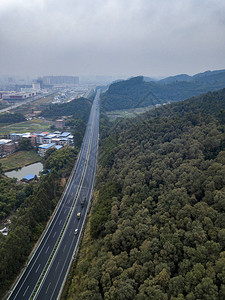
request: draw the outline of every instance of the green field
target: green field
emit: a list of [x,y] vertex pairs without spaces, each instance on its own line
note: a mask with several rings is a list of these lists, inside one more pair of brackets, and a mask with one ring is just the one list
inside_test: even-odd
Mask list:
[[57,92],[49,96],[47,96],[35,101],[34,104],[37,105],[35,104],[51,103],[54,98],[58,93]]
[[154,108],[154,106],[147,106],[149,107],[137,108],[131,109],[119,110],[111,111],[107,112],[107,117],[108,115],[109,119],[114,120],[117,118],[132,118],[137,116],[138,115],[150,110]]
[[11,133],[20,133],[31,132],[50,131],[50,126],[54,124],[54,122],[46,120],[38,119],[34,119],[29,121],[19,123],[11,124],[12,125],[2,126],[0,129],[0,135],[7,135]]
[[41,161],[41,157],[34,151],[18,151],[20,152],[16,152],[4,158],[2,158],[1,157],[0,162],[2,165],[3,171],[11,170],[23,167],[30,164]]

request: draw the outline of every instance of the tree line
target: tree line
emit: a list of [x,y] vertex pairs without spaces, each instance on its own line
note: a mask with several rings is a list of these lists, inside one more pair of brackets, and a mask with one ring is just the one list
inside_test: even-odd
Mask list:
[[5,123],[3,124],[7,123],[10,124],[22,122],[26,121],[26,119],[23,114],[19,113],[4,113],[0,114],[0,123]]

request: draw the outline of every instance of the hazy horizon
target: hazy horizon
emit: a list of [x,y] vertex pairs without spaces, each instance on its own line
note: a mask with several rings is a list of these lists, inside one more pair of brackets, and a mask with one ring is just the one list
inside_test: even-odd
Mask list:
[[0,75],[38,76],[51,75],[100,76],[128,77],[140,75],[156,78],[160,78],[182,74],[192,75],[210,70],[219,70],[225,68],[225,2],[221,0],[188,0],[184,2],[177,0],[160,0],[156,2],[152,0],[95,0],[67,0],[63,1],[55,0],[2,0],[0,4],[0,31],[1,45],[0,49],[1,65]]

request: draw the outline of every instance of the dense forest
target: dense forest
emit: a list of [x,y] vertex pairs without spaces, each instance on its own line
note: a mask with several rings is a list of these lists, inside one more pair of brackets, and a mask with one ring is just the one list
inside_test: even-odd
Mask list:
[[0,114],[0,123],[9,124],[17,123],[21,122],[26,121],[26,120],[23,114],[19,113],[4,113]]
[[0,202],[1,212],[0,219],[10,217],[11,223],[9,227],[9,233],[6,237],[0,234],[0,291],[1,299],[6,291],[9,290],[10,286],[24,265],[35,243],[41,234],[55,207],[60,197],[64,187],[62,183],[67,179],[74,165],[79,150],[67,147],[59,150],[55,150],[49,149],[44,159],[44,170],[40,177],[39,181],[28,184],[19,184],[13,179],[5,178],[0,174],[0,185],[1,191]]
[[159,81],[149,81],[145,78],[141,76],[118,82],[111,84],[109,88],[103,96],[102,101],[103,108],[107,111],[113,110],[143,107],[170,102],[175,102],[189,98],[193,96],[197,96],[208,91],[213,91],[224,88],[225,76],[225,70],[220,70],[222,71],[207,72],[193,76],[189,76],[185,74],[167,78]]
[[90,112],[91,106],[92,104],[90,100],[80,97],[82,98],[75,99],[70,102],[61,104],[54,104],[49,105],[48,109],[43,110],[40,115],[47,118],[52,118],[54,119],[63,116],[71,116],[75,119],[87,120]]
[[[225,99],[225,88],[224,90],[163,107],[133,119],[128,119],[115,124],[101,142],[96,193],[88,224],[78,257],[64,293],[63,299],[108,299],[167,300],[200,299],[210,300],[225,299],[225,115],[224,111]],[[106,119],[102,124],[107,127]]]

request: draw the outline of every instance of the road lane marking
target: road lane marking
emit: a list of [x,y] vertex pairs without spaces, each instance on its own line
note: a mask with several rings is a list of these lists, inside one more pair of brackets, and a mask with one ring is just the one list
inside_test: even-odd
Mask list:
[[53,236],[53,238],[54,238],[57,232],[55,232]]
[[39,264],[35,272],[36,274],[39,268],[40,268],[40,264]]
[[66,213],[67,209],[65,209],[64,214]]
[[[68,267],[67,273],[64,279],[63,283],[59,292],[59,295],[61,295],[62,289],[64,286],[65,282],[68,272],[69,268]],[[55,292],[58,282],[59,282],[59,278],[60,277],[62,273],[62,269],[60,275],[58,278],[57,283],[55,286],[54,290],[50,299],[50,300],[53,299],[53,296]],[[91,191],[93,191],[94,181],[92,181]],[[78,238],[79,240],[80,236],[82,229],[81,230],[79,234]],[[85,216],[86,217],[87,215],[87,211],[86,209]],[[64,261],[64,264],[62,268],[63,269],[65,265],[66,261],[65,263]],[[84,224],[83,222],[81,229],[82,227],[83,229]],[[69,252],[70,250],[69,249],[67,256],[68,258]],[[73,255],[75,252],[76,248],[75,246],[74,252]],[[71,264],[72,258],[70,261],[70,266]],[[70,247],[71,249],[72,244],[72,242]],[[65,261],[67,260],[67,259],[66,257]],[[96,166],[95,169],[96,171]]]
[[63,253],[64,252],[67,245],[67,243],[66,243],[63,249]]
[[59,261],[55,269],[55,271],[56,271],[59,265],[60,261]]
[[29,288],[29,286],[28,286],[25,291],[23,295],[23,297],[24,297],[26,293]]
[[49,293],[48,292],[48,290],[51,284],[51,282],[50,282],[46,290],[46,293],[45,294]]
[[49,249],[49,245],[45,252],[46,253],[47,253]]
[[59,223],[59,226],[61,224],[62,220],[62,218]]

